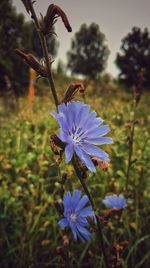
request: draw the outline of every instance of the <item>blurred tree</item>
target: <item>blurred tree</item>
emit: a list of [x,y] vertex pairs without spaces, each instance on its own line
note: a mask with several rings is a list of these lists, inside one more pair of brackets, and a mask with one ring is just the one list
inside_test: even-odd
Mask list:
[[[33,52],[37,57],[41,58],[42,56],[40,45],[38,37],[35,33],[34,27],[32,22],[25,22],[23,14],[17,14],[15,7],[12,6],[12,0],[1,0],[0,3],[0,63],[0,91],[3,95],[8,89],[6,80],[7,82],[8,80],[10,85],[11,83],[11,87],[9,85],[9,91],[12,87],[14,94],[16,97],[24,93],[29,81],[29,67],[23,63],[21,59],[15,54],[14,49],[18,47],[23,50],[29,52]],[[55,39],[54,35],[51,35],[53,39],[49,38],[48,45],[50,53],[52,56],[56,55],[57,50],[55,44]]]
[[12,1],[10,0],[4,1],[6,0],[1,0],[0,3],[0,41],[1,39],[0,46],[0,81],[4,82],[0,85],[0,91],[8,89],[2,86],[6,84],[4,81],[9,80],[16,96],[22,93],[23,87],[28,81],[27,79],[28,67],[22,64],[22,60],[18,58],[14,51],[15,48],[18,47],[29,50],[31,49],[31,33],[30,29],[29,24],[24,22],[24,18],[22,14],[17,14],[15,9],[12,5]]
[[119,78],[121,82],[123,82],[128,86],[133,86],[137,87],[141,86],[146,88],[150,88],[150,35],[147,28],[146,28],[142,31],[141,29],[137,27],[133,27],[131,32],[123,39],[122,40],[121,51],[123,52],[117,54],[116,60],[116,64],[120,70]]
[[102,81],[106,84],[110,84],[112,80],[112,78],[111,74],[107,73],[104,73],[102,77],[101,78]]
[[81,74],[88,78],[95,79],[97,76],[99,74],[105,69],[106,65],[106,63],[109,53],[108,47],[105,44],[105,36],[100,30],[98,25],[94,23],[93,23],[88,26],[85,24],[81,25],[80,29],[75,35],[74,39],[72,40],[71,47],[70,51],[67,53],[68,59],[68,68],[71,69],[72,73],[79,74]]

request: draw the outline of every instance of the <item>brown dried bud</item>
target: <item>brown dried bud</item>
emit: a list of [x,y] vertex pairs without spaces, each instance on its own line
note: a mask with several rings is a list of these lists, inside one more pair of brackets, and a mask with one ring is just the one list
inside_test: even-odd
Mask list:
[[61,255],[64,253],[64,248],[59,246],[56,248],[56,252]]
[[63,243],[65,247],[69,245],[69,237],[66,235],[64,235],[63,238]]
[[113,256],[114,267],[119,268],[123,267],[121,265],[121,260],[120,256],[125,246],[126,247],[128,243],[129,242],[125,241],[120,243],[115,243],[113,246],[113,254],[112,258]]
[[123,247],[121,244],[115,243],[113,247],[117,250],[115,251],[119,251],[117,252],[122,251]]
[[21,50],[17,48],[18,49],[15,49],[16,54],[17,54],[24,60],[25,60],[28,65],[32,68],[40,75],[43,77],[47,77],[47,71],[44,66],[43,66],[36,60],[32,54],[27,54],[25,53]]
[[63,99],[61,102],[64,103],[66,103],[72,100],[77,92],[80,91],[78,92],[83,93],[84,91],[84,87],[83,83],[73,83],[75,84],[71,84],[67,90]]
[[50,139],[50,145],[52,152],[56,155],[60,155],[60,153],[56,145],[52,139]]
[[59,203],[56,201],[54,201],[54,205],[59,214],[63,215],[64,209],[63,210],[63,205]]
[[132,124],[131,120],[128,120],[125,124],[125,128],[130,129],[131,129],[131,124]]
[[129,241],[125,241],[118,243],[114,243],[113,247],[116,251],[117,252],[122,252],[124,248],[126,248],[129,243],[127,242]]
[[90,250],[88,251],[88,255],[90,258],[94,258],[94,255],[92,251]]
[[112,216],[115,214],[119,214],[118,213],[120,214],[122,211],[122,209],[107,209],[107,211],[101,216],[99,218],[102,224],[104,224],[108,222],[108,221],[111,217]]
[[65,143],[60,140],[56,134],[52,134],[54,135],[51,135],[51,139],[54,144],[64,150],[65,148]]
[[99,158],[93,157],[92,160],[95,166],[99,166],[101,170],[104,170],[102,171],[107,172],[108,170],[108,164],[107,163],[103,161],[98,159]]
[[87,167],[82,164],[79,158],[76,154],[74,154],[72,160],[73,165],[76,172],[77,176],[83,178],[81,179],[86,179],[87,177],[87,169],[88,171]]
[[61,17],[63,22],[65,26],[69,33],[70,31],[71,33],[72,29],[70,25],[67,17],[63,10],[58,6],[53,4],[52,4],[50,5],[49,5],[46,15],[43,20],[41,24],[41,28],[42,32],[46,35],[49,34],[52,29],[52,27],[56,21],[56,18]]

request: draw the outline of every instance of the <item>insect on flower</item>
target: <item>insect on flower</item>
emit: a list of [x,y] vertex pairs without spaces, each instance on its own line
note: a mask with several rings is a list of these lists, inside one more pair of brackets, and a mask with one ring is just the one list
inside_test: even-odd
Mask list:
[[90,106],[85,104],[82,102],[70,102],[64,105],[64,103],[58,106],[58,114],[54,112],[51,112],[52,117],[53,116],[60,126],[60,132],[58,136],[66,145],[65,149],[66,159],[66,163],[70,162],[75,152],[76,154],[88,169],[92,172],[96,172],[94,164],[89,156],[98,158],[103,161],[109,162],[109,158],[107,153],[96,146],[98,145],[109,144],[113,143],[112,138],[108,137],[104,137],[110,130],[108,125],[101,125],[103,121],[101,118],[96,118],[96,111],[90,111]]
[[75,240],[78,238],[83,242],[86,240],[91,240],[91,236],[90,232],[85,228],[89,226],[89,224],[86,218],[89,217],[94,217],[94,213],[91,206],[86,206],[86,205],[89,200],[87,196],[85,195],[81,197],[81,193],[82,194],[80,190],[74,190],[72,197],[69,191],[66,193],[63,199],[64,213],[64,218],[59,221],[59,226],[63,229],[68,226],[70,226],[72,232]]

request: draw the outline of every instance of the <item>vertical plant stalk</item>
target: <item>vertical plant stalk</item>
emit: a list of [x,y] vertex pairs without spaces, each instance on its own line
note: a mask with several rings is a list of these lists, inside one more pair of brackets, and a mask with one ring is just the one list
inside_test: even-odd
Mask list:
[[29,5],[31,14],[35,24],[37,32],[38,33],[42,48],[43,53],[45,60],[48,75],[48,79],[49,83],[52,93],[55,103],[57,109],[58,103],[59,105],[58,99],[54,82],[52,75],[51,68],[51,64],[48,52],[48,50],[45,36],[44,35],[40,29],[40,26],[34,9],[33,4],[31,0],[29,0]]
[[130,174],[132,163],[133,150],[134,138],[135,131],[136,117],[136,110],[138,102],[137,101],[135,96],[134,102],[133,113],[133,117],[131,126],[131,130],[129,140],[129,151],[128,160],[127,169],[126,178],[125,191],[127,195],[128,193],[128,186]]
[[[74,156],[72,162],[72,163],[77,176],[80,181],[81,184],[83,188],[85,193],[88,197],[90,202],[93,209],[94,212],[96,208],[96,207],[93,199],[89,191],[84,179],[81,176],[80,172],[78,168],[78,162],[76,158]],[[95,216],[97,225],[98,232],[99,244],[100,255],[102,251],[102,253],[103,255],[106,268],[110,268],[110,266],[109,266],[106,253],[104,243],[102,232],[100,221],[98,217],[95,212]]]

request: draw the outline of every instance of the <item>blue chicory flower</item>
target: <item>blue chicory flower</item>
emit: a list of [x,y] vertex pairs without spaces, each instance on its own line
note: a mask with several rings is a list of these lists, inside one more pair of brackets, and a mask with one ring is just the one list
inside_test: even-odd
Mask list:
[[104,198],[102,202],[108,207],[114,209],[122,209],[126,207],[127,205],[127,203],[125,197],[123,195],[119,195],[113,194],[115,195],[107,196]]
[[58,113],[52,112],[51,114],[56,120],[60,126],[60,130],[59,137],[62,141],[66,143],[65,151],[66,159],[66,163],[70,162],[74,153],[78,154],[77,155],[85,165],[91,172],[96,172],[95,167],[91,159],[88,155],[95,157],[99,159],[107,162],[109,161],[108,154],[96,146],[98,145],[109,144],[113,143],[112,138],[108,137],[104,137],[110,130],[108,125],[101,125],[103,121],[101,118],[96,118],[96,111],[90,111],[90,106],[85,104],[82,102],[71,102],[66,104],[62,104],[58,106]]
[[72,197],[69,191],[66,193],[63,199],[64,211],[64,218],[59,221],[59,226],[63,229],[68,226],[70,226],[72,232],[75,240],[78,238],[83,242],[86,240],[91,240],[91,236],[90,232],[85,228],[89,226],[89,224],[86,218],[89,217],[93,217],[94,219],[94,213],[91,206],[86,206],[86,205],[89,200],[87,196],[85,194],[81,199],[81,191],[79,190],[74,190]]

